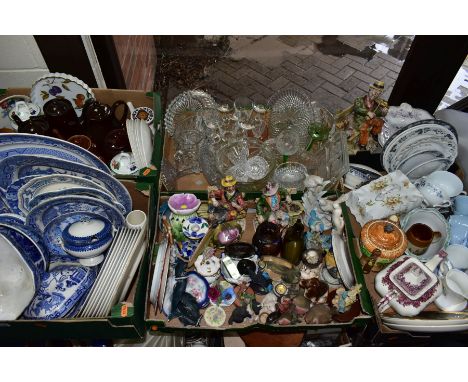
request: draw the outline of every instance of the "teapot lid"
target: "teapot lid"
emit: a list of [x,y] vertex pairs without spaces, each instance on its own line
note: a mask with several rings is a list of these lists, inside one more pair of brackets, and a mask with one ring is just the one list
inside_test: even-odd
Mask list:
[[363,245],[371,254],[375,249],[379,249],[381,253],[380,257],[390,260],[394,259],[400,256],[405,252],[407,245],[407,239],[405,234],[401,228],[398,225],[391,221],[385,220],[373,220],[364,225],[361,231],[361,241]]

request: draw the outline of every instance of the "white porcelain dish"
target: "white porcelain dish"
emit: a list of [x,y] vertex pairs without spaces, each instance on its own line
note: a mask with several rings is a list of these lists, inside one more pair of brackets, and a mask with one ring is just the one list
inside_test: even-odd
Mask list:
[[434,326],[428,325],[417,325],[419,326],[402,324],[389,323],[385,323],[388,327],[392,329],[405,331],[412,332],[438,333],[451,332],[455,332],[464,331],[468,330],[468,324],[450,325],[438,325]]
[[332,242],[333,252],[336,263],[340,277],[344,284],[347,289],[352,288],[355,284],[355,278],[353,273],[351,261],[350,256],[347,250],[347,246],[340,234],[336,230],[332,230]]
[[152,277],[152,282],[150,292],[150,300],[154,308],[158,307],[157,306],[161,285],[161,280],[162,274],[164,267],[165,259],[167,255],[168,242],[167,239],[163,239],[159,244],[154,270]]

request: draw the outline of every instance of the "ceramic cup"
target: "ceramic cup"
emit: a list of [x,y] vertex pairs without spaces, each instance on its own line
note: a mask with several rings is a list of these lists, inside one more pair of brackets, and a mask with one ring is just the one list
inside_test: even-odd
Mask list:
[[408,249],[415,255],[420,255],[424,254],[432,242],[437,242],[441,237],[441,233],[433,231],[430,227],[424,224],[420,223],[415,223],[405,232],[408,240]]
[[145,224],[147,219],[146,213],[140,210],[133,210],[127,215],[126,220],[127,226],[132,229],[138,229],[142,228]]
[[415,182],[415,185],[424,197],[424,202],[427,206],[436,207],[447,207],[451,205],[450,197],[443,189],[436,185],[431,182],[424,177]]
[[451,231],[449,244],[455,244],[466,245],[468,242],[468,216],[462,215],[452,215],[449,219],[450,231]]
[[464,195],[458,195],[454,200],[454,213],[457,215],[463,215],[468,216],[468,196]]
[[463,184],[459,177],[456,175],[447,171],[436,171],[431,174],[427,176],[427,180],[435,186],[441,189],[444,193],[450,197],[454,197],[458,195],[463,192]]
[[457,244],[453,244],[448,246],[445,251],[446,251],[448,255],[447,258],[451,264],[454,268],[463,270],[468,268],[468,248],[462,245]]
[[465,273],[457,269],[452,269],[447,273],[445,278],[442,279],[443,289],[443,294],[436,305],[441,309],[445,311],[462,310],[466,308],[468,296],[468,275]]

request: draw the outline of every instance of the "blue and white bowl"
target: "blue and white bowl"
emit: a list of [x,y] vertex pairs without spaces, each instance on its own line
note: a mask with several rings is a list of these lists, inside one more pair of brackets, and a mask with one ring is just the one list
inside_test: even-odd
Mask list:
[[68,243],[64,242],[63,245],[65,251],[69,254],[78,258],[79,260],[80,264],[91,267],[100,264],[104,259],[103,253],[108,249],[112,242],[113,238],[111,232],[110,235],[87,245],[75,245]]
[[187,260],[191,258],[195,252],[197,248],[199,243],[194,241],[184,241],[186,242],[182,242],[182,256]]
[[65,245],[74,246],[85,246],[107,239],[112,238],[112,225],[108,220],[93,218],[83,215],[82,219],[79,220],[68,225],[62,233],[62,238]]
[[85,297],[95,280],[97,275],[96,268],[92,268],[80,266],[59,266],[44,275],[42,282],[37,293],[22,315],[27,319],[45,320],[58,319],[66,316],[75,306],[81,299]]

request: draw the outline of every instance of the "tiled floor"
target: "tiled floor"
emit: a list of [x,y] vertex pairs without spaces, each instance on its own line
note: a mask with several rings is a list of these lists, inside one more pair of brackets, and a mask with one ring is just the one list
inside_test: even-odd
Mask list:
[[[230,36],[223,39],[213,36],[194,42],[193,38],[188,42],[180,41],[172,42],[162,47],[163,53],[162,62],[156,75],[157,86],[166,91],[168,100],[187,88],[200,88],[206,90],[219,101],[232,101],[239,95],[245,95],[260,100],[267,100],[274,92],[287,88],[299,88],[334,113],[349,106],[355,98],[362,95],[368,90],[369,84],[377,80],[384,80],[386,88],[383,97],[388,99],[405,57],[411,43],[411,37],[390,38],[393,36]],[[211,45],[213,54],[208,54]]]

